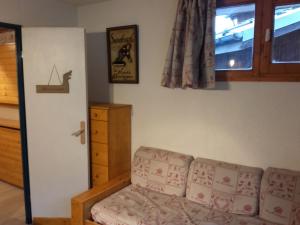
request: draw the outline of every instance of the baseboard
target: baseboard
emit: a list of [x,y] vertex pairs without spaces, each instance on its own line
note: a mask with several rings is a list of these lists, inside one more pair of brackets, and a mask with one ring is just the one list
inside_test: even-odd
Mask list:
[[36,218],[33,218],[33,224],[31,225],[71,225],[71,219],[69,218],[47,218],[40,217]]

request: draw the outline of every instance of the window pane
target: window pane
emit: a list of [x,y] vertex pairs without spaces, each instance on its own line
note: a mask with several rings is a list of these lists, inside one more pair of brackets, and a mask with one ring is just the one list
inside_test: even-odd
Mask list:
[[275,8],[274,19],[273,41],[273,45],[272,58],[273,63],[300,63],[300,4],[289,5],[279,6]]
[[215,33],[215,48],[216,66],[216,70],[252,70],[253,55],[254,37],[255,15],[255,4],[248,4],[246,5],[241,5],[228,7],[218,8],[216,12]]

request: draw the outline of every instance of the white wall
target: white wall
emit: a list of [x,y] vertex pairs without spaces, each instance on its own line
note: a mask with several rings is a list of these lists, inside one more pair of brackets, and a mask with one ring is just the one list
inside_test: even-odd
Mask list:
[[[12,23],[27,26],[77,26],[77,12],[75,7],[69,4],[60,1],[54,0],[0,0],[0,22]],[[0,118],[10,119],[14,119],[18,120],[19,116],[18,108],[4,105],[0,105]]]
[[[110,88],[108,83],[108,79],[107,55],[103,53],[103,49],[106,49],[106,33],[87,33],[86,36],[87,60],[88,78],[88,93],[90,102],[98,102],[96,101],[108,102],[110,94]],[[101,84],[99,87],[99,83]]]
[[5,22],[19,24],[27,26],[77,26],[77,17],[76,8],[69,4],[56,0],[0,0],[0,22]]
[[[245,82],[219,83],[217,90],[206,91],[202,90],[173,90],[160,87],[160,80],[175,15],[177,0],[113,0],[102,3],[80,7],[78,11],[79,15],[79,25],[85,27],[89,33],[96,33],[103,36],[102,43],[98,42],[98,47],[102,46],[102,57],[88,57],[89,64],[104,64],[98,68],[92,68],[94,87],[98,75],[98,88],[107,90],[106,96],[114,102],[133,104],[133,152],[139,145],[145,145],[171,149],[196,156],[205,157],[261,167],[274,166],[300,170],[300,83],[273,83]],[[115,84],[110,86],[102,80],[107,80],[106,59],[106,54],[104,32],[107,27],[125,25],[138,23],[140,30],[140,85],[134,85]],[[101,101],[108,99],[98,96]]]

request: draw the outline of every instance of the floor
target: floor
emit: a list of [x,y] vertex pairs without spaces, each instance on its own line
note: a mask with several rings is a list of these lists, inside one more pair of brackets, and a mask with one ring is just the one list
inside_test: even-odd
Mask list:
[[0,225],[25,225],[25,220],[24,203],[23,190],[7,184],[0,181]]

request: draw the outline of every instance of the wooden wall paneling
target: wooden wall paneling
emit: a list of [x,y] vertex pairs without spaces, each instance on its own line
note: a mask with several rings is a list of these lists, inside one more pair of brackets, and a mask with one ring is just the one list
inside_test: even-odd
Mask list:
[[12,128],[16,129],[20,129],[20,124],[19,120],[3,119],[0,118],[0,127]]
[[[14,127],[18,127],[18,122],[14,121],[2,120],[0,122],[0,180],[22,188],[23,186],[23,180],[22,157],[21,146],[20,135],[20,130]],[[5,125],[9,125],[15,128],[2,127]]]
[[17,72],[16,48],[16,44],[1,44],[0,47],[0,103],[9,104],[18,104],[18,93]]

